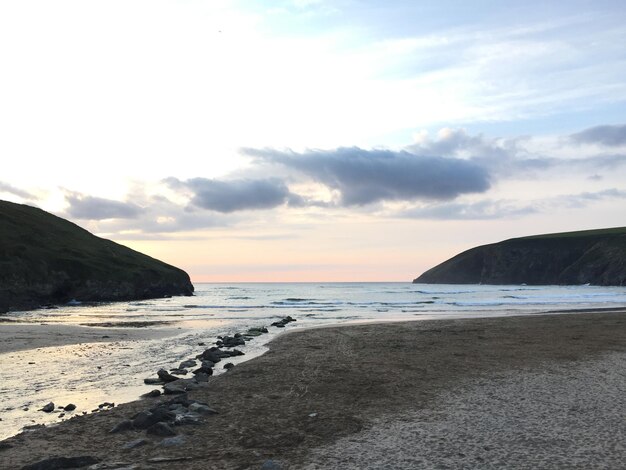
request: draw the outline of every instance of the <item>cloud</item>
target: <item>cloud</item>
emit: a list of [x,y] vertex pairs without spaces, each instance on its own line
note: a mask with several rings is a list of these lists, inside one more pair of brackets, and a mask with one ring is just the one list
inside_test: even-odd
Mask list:
[[565,194],[547,198],[528,201],[496,200],[489,199],[475,202],[454,202],[439,204],[434,204],[411,208],[389,214],[392,217],[438,220],[483,220],[513,218],[535,213],[546,213],[561,209],[578,209],[586,207],[594,203],[609,199],[626,199],[626,191],[614,188],[595,192],[585,192],[573,194]]
[[418,207],[405,210],[392,214],[396,217],[419,219],[442,220],[484,220],[517,217],[537,212],[537,209],[531,206],[521,206],[511,201],[487,200],[470,203],[464,203],[456,202]]
[[626,125],[602,125],[583,130],[583,131],[570,135],[570,139],[574,142],[580,144],[598,144],[611,147],[626,145]]
[[178,190],[185,189],[191,191],[191,204],[199,208],[217,211],[223,213],[229,213],[244,210],[250,210],[271,209],[284,204],[293,199],[297,203],[301,202],[300,198],[291,194],[284,182],[276,178],[258,179],[219,180],[200,178],[195,178],[185,181],[181,181],[175,178],[168,178],[163,181],[173,189]]
[[[564,158],[552,156],[532,149],[537,145],[531,137],[521,136],[510,138],[488,138],[481,134],[473,135],[468,134],[464,129],[454,128],[443,128],[437,134],[435,138],[430,138],[426,132],[418,133],[415,137],[417,142],[405,148],[412,153],[426,155],[440,155],[467,159],[488,170],[493,179],[534,176],[552,169],[562,169],[595,170],[599,168],[607,168],[611,169],[626,164],[626,154],[595,154]],[[602,128],[614,128],[618,126],[601,126],[590,130]],[[574,135],[583,135],[586,131]],[[572,139],[571,135],[566,141]],[[624,134],[626,139],[626,130]]]
[[132,202],[124,202],[80,194],[81,193],[71,192],[66,194],[65,198],[69,205],[67,212],[69,216],[80,219],[96,220],[113,219],[137,219],[145,210]]
[[11,194],[17,196],[26,200],[37,200],[38,198],[32,194],[24,190],[15,187],[9,184],[0,181],[0,193],[3,192]]
[[490,186],[488,172],[478,164],[466,160],[438,157],[419,156],[407,151],[369,150],[352,147],[329,150],[311,150],[301,153],[268,149],[242,149],[244,153],[258,158],[261,162],[278,164],[296,171],[315,181],[340,192],[340,204],[344,206],[364,205],[382,201],[415,200],[449,200],[466,193],[479,193],[487,191]]

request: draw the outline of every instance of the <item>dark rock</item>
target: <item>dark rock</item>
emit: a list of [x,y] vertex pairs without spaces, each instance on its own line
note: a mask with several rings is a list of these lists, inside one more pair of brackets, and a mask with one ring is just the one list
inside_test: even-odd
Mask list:
[[13,447],[12,445],[6,442],[0,442],[0,451],[9,449]]
[[270,325],[275,326],[281,328],[285,327],[288,323],[296,321],[297,320],[290,316],[287,316],[282,319],[282,320],[275,322],[274,322]]
[[173,394],[180,394],[184,393],[189,390],[193,390],[197,388],[197,384],[194,379],[180,379],[175,382],[171,382],[164,385],[164,392],[166,395]]
[[229,370],[233,368],[234,368],[234,364],[230,363],[226,363],[224,366],[224,369]]
[[193,371],[193,375],[204,374],[208,376],[209,376],[213,374],[213,371],[211,367],[205,367],[203,364],[203,366]]
[[185,375],[189,372],[185,369],[171,369],[170,373],[174,375]]
[[209,349],[208,349],[203,352],[203,353],[196,357],[199,359],[211,361],[211,362],[216,363],[220,361],[221,360],[220,356],[213,351]]
[[51,402],[47,404],[40,410],[49,413],[55,410],[55,406],[53,402]]
[[110,433],[117,433],[126,431],[134,429],[133,422],[130,420],[124,420],[113,427],[109,432]]
[[201,403],[196,402],[189,405],[188,409],[190,411],[204,415],[209,415],[218,414],[218,412],[208,406],[208,405]]
[[158,422],[148,428],[146,432],[151,435],[162,436],[162,437],[175,436],[176,432],[174,430],[171,426],[164,422]]
[[160,420],[149,411],[143,411],[136,414],[132,419],[132,423],[131,423],[134,428],[141,429],[146,429],[154,424]]
[[45,459],[36,463],[24,466],[21,470],[52,470],[71,469],[84,467],[96,464],[101,460],[91,456],[80,456],[78,457],[54,457]]
[[196,361],[194,360],[187,360],[182,362],[181,362],[178,368],[179,369],[185,369],[193,367],[196,365]]
[[71,403],[67,405],[63,408],[66,411],[72,411],[76,409],[76,405]]
[[123,449],[132,449],[146,445],[150,443],[150,441],[144,438],[140,438],[132,441],[130,441],[122,446]]
[[203,372],[198,372],[200,373],[195,374],[195,381],[199,383],[203,383],[208,382],[209,376],[209,375]]
[[230,356],[233,357],[245,355],[242,351],[235,349],[231,351],[230,352]]
[[143,395],[144,397],[153,398],[158,397],[161,395],[161,391],[157,389],[155,389]]
[[172,382],[177,380],[179,379],[168,372],[164,369],[159,369],[157,373],[158,377],[164,382],[166,383],[168,382]]
[[164,383],[164,381],[159,378],[148,378],[144,379],[144,384],[149,385],[160,385]]
[[159,442],[158,446],[163,447],[175,447],[183,445],[186,441],[185,437],[181,435],[173,437],[167,437],[163,439],[163,440]]

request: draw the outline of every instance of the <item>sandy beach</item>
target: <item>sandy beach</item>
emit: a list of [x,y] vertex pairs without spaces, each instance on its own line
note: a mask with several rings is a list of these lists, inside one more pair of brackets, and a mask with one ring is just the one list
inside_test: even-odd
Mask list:
[[92,468],[144,469],[159,468],[214,469],[277,468],[289,469],[364,468],[619,468],[626,459],[622,436],[626,434],[626,311],[608,313],[572,314],[375,324],[304,330],[282,335],[271,343],[269,353],[239,365],[188,394],[188,398],[209,404],[218,414],[203,416],[201,424],[177,426],[175,439],[135,430],[109,434],[115,425],[173,396],[146,399],[121,405],[109,411],[74,418],[55,426],[26,432],[0,443],[0,469],[18,469],[52,456],[90,456],[97,462]]

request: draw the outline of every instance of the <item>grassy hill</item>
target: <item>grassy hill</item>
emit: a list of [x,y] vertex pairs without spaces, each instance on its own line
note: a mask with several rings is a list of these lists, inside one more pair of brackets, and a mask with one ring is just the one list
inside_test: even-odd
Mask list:
[[511,239],[470,249],[430,269],[414,280],[413,283],[488,284],[571,285],[589,284],[596,285],[626,285],[626,227],[540,235]]
[[34,308],[43,304],[67,302],[72,299],[83,301],[108,301],[153,298],[171,295],[192,295],[193,287],[187,274],[182,270],[108,240],[100,238],[66,220],[34,207],[0,201],[0,312],[11,309]]

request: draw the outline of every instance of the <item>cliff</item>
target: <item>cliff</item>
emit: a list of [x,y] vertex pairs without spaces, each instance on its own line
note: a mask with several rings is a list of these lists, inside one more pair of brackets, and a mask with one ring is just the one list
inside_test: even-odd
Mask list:
[[115,301],[154,298],[175,295],[193,295],[193,287],[187,274],[182,270],[108,240],[97,237],[68,221],[34,207],[0,201],[0,312],[18,309],[34,308],[51,303],[62,303],[75,299],[79,301]]
[[602,285],[626,285],[626,227],[542,235],[511,239],[498,243],[476,247],[459,254],[427,271],[413,281],[414,283],[457,284],[480,284],[577,285],[583,284]]

